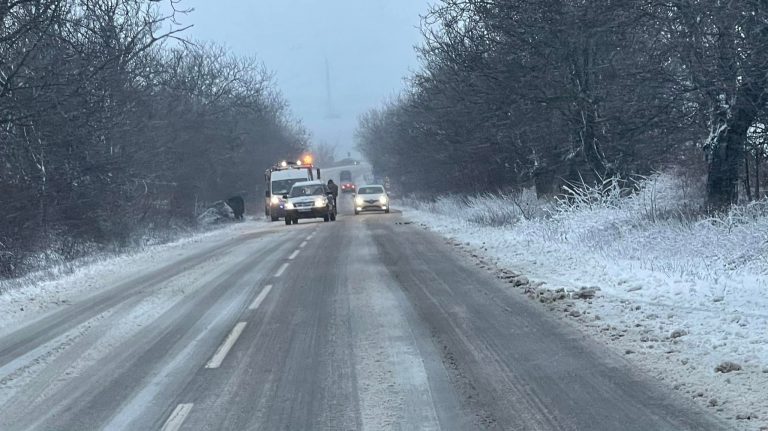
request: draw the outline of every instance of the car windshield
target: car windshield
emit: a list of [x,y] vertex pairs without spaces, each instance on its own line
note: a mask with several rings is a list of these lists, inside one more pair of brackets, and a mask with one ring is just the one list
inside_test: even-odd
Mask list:
[[384,191],[382,187],[362,187],[358,189],[358,194],[379,194],[384,193]]
[[292,186],[296,183],[301,181],[305,181],[306,179],[297,178],[293,179],[277,180],[272,182],[272,194],[274,195],[281,196],[286,194],[290,191]]
[[324,188],[320,185],[309,185],[307,186],[294,186],[291,190],[290,197],[312,196],[315,195],[324,195]]

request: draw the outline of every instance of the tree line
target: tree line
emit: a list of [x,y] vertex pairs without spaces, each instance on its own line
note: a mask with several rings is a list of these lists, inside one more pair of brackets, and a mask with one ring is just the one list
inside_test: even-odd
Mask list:
[[93,251],[131,246],[143,232],[192,225],[200,205],[239,194],[260,208],[262,198],[256,193],[263,180],[263,172],[274,160],[300,152],[308,143],[307,133],[290,115],[267,70],[256,59],[239,57],[216,45],[182,40],[184,27],[176,21],[181,6],[179,0],[167,0],[166,8],[160,9],[156,0],[0,0],[0,277],[15,276],[35,268],[36,257],[47,254],[73,258]]
[[593,181],[612,176],[629,176],[672,167],[699,170],[706,178],[709,206],[719,210],[743,198],[754,199],[764,197],[764,183],[768,89],[768,3],[761,0],[706,1],[702,0],[439,0],[422,19],[423,42],[418,49],[423,67],[410,78],[406,92],[361,117],[356,136],[359,148],[372,162],[379,175],[387,175],[399,182],[405,191],[468,192],[534,187],[540,195],[554,194],[567,182]]

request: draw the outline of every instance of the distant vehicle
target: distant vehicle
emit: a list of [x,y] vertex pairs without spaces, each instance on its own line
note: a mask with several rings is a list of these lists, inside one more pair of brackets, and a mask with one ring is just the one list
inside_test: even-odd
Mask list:
[[320,169],[313,167],[311,156],[304,156],[304,158],[295,162],[282,161],[265,172],[265,185],[266,189],[265,212],[265,216],[274,222],[285,216],[285,203],[282,196],[288,194],[295,183],[305,181],[320,179]]
[[355,215],[359,215],[361,212],[374,210],[377,211],[383,211],[386,213],[390,213],[389,197],[383,185],[367,185],[359,188],[355,197]]
[[298,182],[292,186],[289,194],[283,196],[285,203],[285,225],[298,224],[298,219],[315,218],[323,218],[324,222],[335,221],[337,213],[332,194],[325,183],[319,180]]
[[351,171],[347,170],[342,170],[339,177],[340,181],[339,182],[343,184],[343,183],[347,182],[352,183],[352,176]]
[[346,183],[342,183],[341,188],[342,193],[350,193],[355,192],[356,188],[356,185],[350,182],[344,182]]
[[336,161],[333,166],[340,166],[338,167],[344,166],[355,165],[359,165],[360,163],[358,160],[350,158],[347,158]]

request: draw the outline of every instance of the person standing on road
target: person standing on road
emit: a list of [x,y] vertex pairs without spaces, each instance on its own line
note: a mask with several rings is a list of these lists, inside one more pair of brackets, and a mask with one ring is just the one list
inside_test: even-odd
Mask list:
[[332,179],[328,179],[327,186],[330,192],[332,193],[334,201],[334,207],[337,208],[338,187],[333,181]]

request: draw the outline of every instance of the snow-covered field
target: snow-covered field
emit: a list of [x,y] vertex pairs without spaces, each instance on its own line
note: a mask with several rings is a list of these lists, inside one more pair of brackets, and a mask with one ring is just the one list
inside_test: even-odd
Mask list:
[[[498,272],[499,276],[526,290],[530,296],[599,337],[684,396],[693,398],[732,422],[736,428],[752,430],[768,429],[768,202],[764,201],[732,209],[728,214],[707,218],[696,215],[703,196],[697,188],[671,175],[657,175],[642,182],[637,193],[627,196],[608,180],[601,188],[574,190],[569,201],[539,202],[531,191],[516,196],[446,197],[433,202],[405,201],[405,216],[448,238],[451,243],[475,257],[479,265]],[[729,362],[741,369],[724,373],[715,370]],[[584,288],[588,298],[575,299]]]

